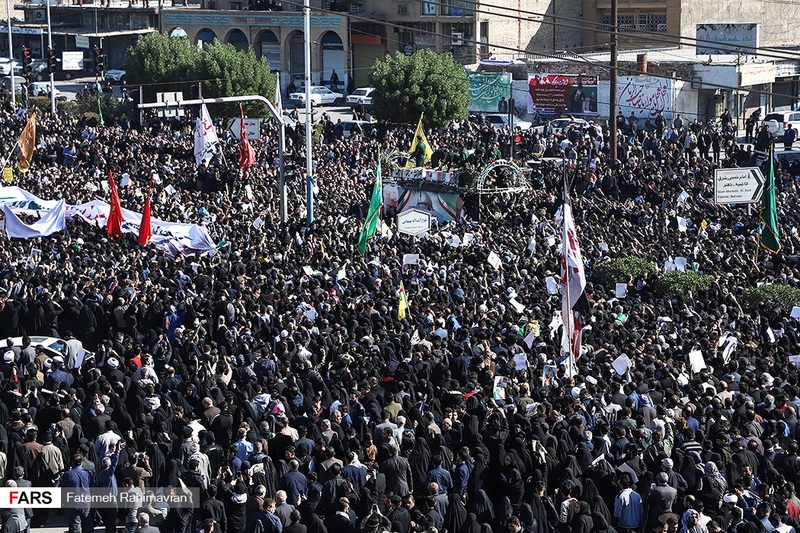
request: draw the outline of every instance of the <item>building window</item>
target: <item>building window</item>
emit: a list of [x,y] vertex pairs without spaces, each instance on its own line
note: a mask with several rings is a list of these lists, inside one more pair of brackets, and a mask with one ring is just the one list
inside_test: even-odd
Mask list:
[[489,58],[489,21],[481,21],[480,24],[480,53],[482,58]]
[[635,15],[620,15],[617,19],[619,31],[622,32],[630,32],[635,31]]
[[470,0],[444,0],[441,2],[442,8],[442,16],[471,16],[473,13],[473,9],[474,1]]
[[427,16],[436,16],[436,1],[432,0],[424,0],[422,3],[422,15]]
[[[623,15],[618,16],[618,26],[620,32],[667,32],[667,18],[666,14],[637,13],[639,14]],[[611,15],[604,15],[601,19],[601,24],[600,31],[613,31]]]
[[398,15],[407,15],[408,13],[408,5],[406,4],[398,4]]

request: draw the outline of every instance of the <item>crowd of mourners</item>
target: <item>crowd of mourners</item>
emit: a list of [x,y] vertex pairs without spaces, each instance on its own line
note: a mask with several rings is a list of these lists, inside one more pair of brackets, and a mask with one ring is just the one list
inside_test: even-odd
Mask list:
[[[33,166],[28,174],[15,173],[14,184],[44,199],[64,199],[73,204],[103,196],[107,172],[131,178],[120,190],[123,207],[141,212],[149,180],[154,177],[152,212],[156,219],[204,224],[220,247],[214,255],[182,257],[136,243],[136,234],[110,240],[104,228],[76,220],[51,238],[0,241],[0,337],[1,341],[0,476],[7,486],[96,487],[116,493],[197,491],[193,508],[148,505],[113,508],[5,509],[3,532],[42,527],[66,513],[71,531],[175,532],[180,533],[320,532],[733,533],[800,533],[799,374],[790,357],[800,353],[793,310],[774,305],[746,306],[741,293],[764,282],[798,286],[799,166],[782,162],[776,172],[782,251],[774,255],[759,249],[759,210],[714,204],[713,175],[716,167],[760,165],[752,147],[721,136],[693,119],[657,119],[650,130],[621,122],[618,157],[611,157],[606,126],[514,134],[476,120],[427,131],[437,167],[479,166],[512,153],[525,167],[532,158],[529,192],[466,198],[464,214],[421,237],[378,233],[361,256],[355,246],[368,206],[379,156],[408,149],[413,129],[378,126],[344,138],[326,115],[316,153],[315,220],[306,224],[304,177],[290,172],[287,223],[280,224],[276,130],[264,124],[255,166],[240,172],[233,138],[206,168],[194,164],[193,125],[150,121],[142,127],[111,116],[101,125],[50,115],[40,117]],[[577,229],[586,269],[589,310],[574,373],[560,359],[560,295],[548,291],[547,277],[560,277],[560,229],[554,217],[562,201],[562,156],[567,165]],[[592,278],[599,261],[633,255],[655,262],[657,273],[628,279],[625,298]],[[714,277],[709,290],[672,296],[656,289],[665,262],[687,257],[689,269]],[[0,115],[3,145],[14,146],[26,117],[6,105]],[[303,143],[290,128],[286,161],[304,169]],[[65,354],[53,356],[31,339],[37,335],[65,339]],[[397,320],[401,281],[408,299],[407,316]],[[621,375],[611,365],[624,353],[632,366]],[[703,151],[692,138],[709,133],[712,147]],[[690,353],[700,350],[705,368],[690,364]],[[456,247],[448,235],[473,235]]]

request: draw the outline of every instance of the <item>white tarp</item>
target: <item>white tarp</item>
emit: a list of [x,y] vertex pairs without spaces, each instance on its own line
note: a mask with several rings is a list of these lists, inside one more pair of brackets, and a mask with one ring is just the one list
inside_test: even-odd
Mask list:
[[65,229],[66,222],[65,213],[65,203],[62,199],[52,210],[47,210],[44,215],[38,221],[28,224],[22,221],[11,209],[8,205],[4,205],[3,209],[5,217],[5,229],[9,238],[28,238],[45,237]]
[[[35,214],[44,214],[43,219],[59,205],[63,203],[63,218],[68,219],[78,217],[100,228],[105,228],[110,211],[110,204],[98,199],[75,205],[68,205],[62,201],[44,200],[17,186],[0,187],[0,205],[12,213]],[[214,253],[216,247],[205,227],[193,224],[176,223],[163,221],[152,218],[151,222],[152,232],[151,243],[173,255],[185,255]],[[138,235],[142,214],[122,208],[123,219],[122,232]]]

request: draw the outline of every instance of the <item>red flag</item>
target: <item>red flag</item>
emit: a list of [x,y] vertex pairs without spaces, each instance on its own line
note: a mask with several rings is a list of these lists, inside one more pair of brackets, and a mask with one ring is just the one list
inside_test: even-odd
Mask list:
[[147,195],[142,215],[138,238],[138,243],[143,246],[147,244],[152,235],[151,216],[151,195],[153,180],[151,177],[148,187]]
[[240,111],[241,123],[239,147],[239,167],[244,171],[255,162],[255,154],[253,148],[251,147],[247,138],[244,115],[242,107],[240,103]]
[[111,195],[111,201],[110,212],[107,224],[108,235],[113,238],[122,236],[121,226],[123,221],[123,217],[117,187],[112,174],[111,170],[109,170],[108,178]]

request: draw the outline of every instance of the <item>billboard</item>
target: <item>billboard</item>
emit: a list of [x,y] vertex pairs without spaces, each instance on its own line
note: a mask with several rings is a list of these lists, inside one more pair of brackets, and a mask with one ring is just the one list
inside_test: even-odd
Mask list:
[[66,71],[80,71],[84,69],[84,51],[64,51],[62,54],[62,61],[61,70]]
[[468,110],[472,112],[498,113],[498,105],[502,97],[509,99],[511,95],[511,84],[512,78],[510,73],[505,74],[501,73],[468,73],[470,102]]
[[673,104],[673,81],[669,79],[646,76],[620,76],[618,80],[617,93],[617,103],[619,108],[627,118],[632,111],[638,119],[647,119],[656,117],[659,111],[663,112],[664,117],[668,119],[672,118]]
[[757,55],[758,40],[758,23],[729,24],[720,23],[716,24],[696,24],[696,55],[735,54],[741,52],[747,55]]
[[598,115],[597,93],[598,77],[568,74],[555,74],[535,73],[528,76],[528,112],[549,115],[555,115],[565,113],[573,115]]

